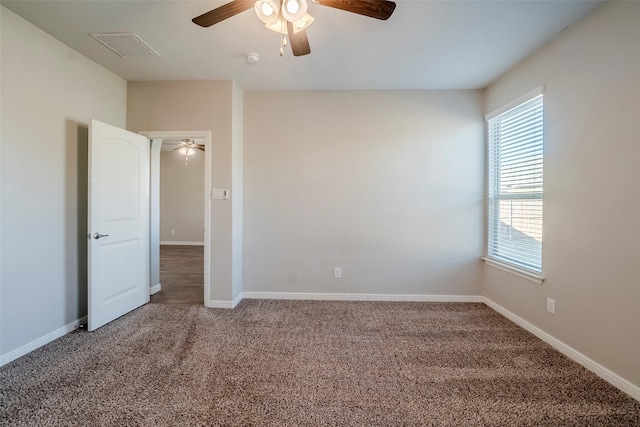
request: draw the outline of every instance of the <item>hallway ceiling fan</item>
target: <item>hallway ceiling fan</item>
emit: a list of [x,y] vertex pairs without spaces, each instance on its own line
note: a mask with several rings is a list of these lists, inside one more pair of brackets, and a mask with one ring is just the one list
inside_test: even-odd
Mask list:
[[189,164],[188,163],[189,156],[194,155],[196,150],[205,151],[205,146],[202,144],[196,144],[194,140],[188,139],[180,139],[177,147],[172,150],[176,151],[177,150],[180,154],[185,156],[185,165]]
[[[289,39],[294,57],[310,54],[310,48],[306,30],[315,19],[308,13],[307,0],[234,0],[226,4],[192,19],[194,23],[203,27],[209,27],[226,19],[253,8],[257,15],[267,28],[281,34],[280,56],[284,56],[284,49]],[[313,3],[342,10],[377,19],[386,20],[391,16],[396,6],[395,2],[386,0],[311,0]]]

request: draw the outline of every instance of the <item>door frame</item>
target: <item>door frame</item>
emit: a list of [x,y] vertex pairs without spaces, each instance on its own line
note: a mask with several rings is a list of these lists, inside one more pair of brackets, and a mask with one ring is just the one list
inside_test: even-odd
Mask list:
[[[204,243],[204,298],[203,302],[205,307],[210,298],[210,255],[212,242],[211,221],[211,216],[212,206],[210,194],[211,194],[211,168],[213,156],[212,151],[212,140],[211,131],[141,131],[137,133],[145,136],[150,140],[151,150],[151,156],[154,156],[156,152],[153,148],[153,144],[159,140],[170,139],[184,139],[184,138],[204,140],[205,149],[204,154],[205,159],[204,176]],[[159,175],[152,172],[150,179],[150,192],[153,197],[154,190],[160,189]],[[154,207],[159,209],[159,203],[150,203],[150,227],[154,227]],[[159,165],[160,150],[158,148],[157,153],[158,158],[156,163]],[[150,157],[150,165],[153,166],[153,157]],[[150,291],[156,284],[150,284]],[[159,218],[159,210],[156,214],[155,218]],[[149,249],[153,252],[153,247]],[[155,195],[159,194],[157,190]],[[149,268],[151,268],[151,259]]]

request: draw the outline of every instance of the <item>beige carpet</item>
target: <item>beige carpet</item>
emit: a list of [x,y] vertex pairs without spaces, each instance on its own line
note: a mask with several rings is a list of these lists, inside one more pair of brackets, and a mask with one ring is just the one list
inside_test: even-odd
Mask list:
[[481,304],[267,301],[243,301],[234,311],[183,305],[147,305],[92,333],[76,331],[0,369],[0,425],[167,426],[484,426],[640,426],[640,404]]

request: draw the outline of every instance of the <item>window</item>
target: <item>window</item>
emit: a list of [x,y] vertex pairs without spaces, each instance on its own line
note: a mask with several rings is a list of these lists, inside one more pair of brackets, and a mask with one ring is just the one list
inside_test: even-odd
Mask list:
[[537,95],[502,113],[488,118],[488,258],[539,275],[542,271],[543,180],[543,95],[537,90]]

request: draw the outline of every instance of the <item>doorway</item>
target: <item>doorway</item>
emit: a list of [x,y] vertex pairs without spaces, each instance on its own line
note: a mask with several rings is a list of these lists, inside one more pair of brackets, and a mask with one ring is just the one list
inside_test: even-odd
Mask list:
[[[164,303],[206,304],[209,299],[210,255],[211,236],[210,231],[210,220],[211,204],[210,200],[211,136],[210,131],[182,132],[139,132],[151,139],[150,236],[150,286],[151,302]],[[204,148],[204,152],[199,152],[186,158],[175,150],[183,139],[195,141]],[[200,183],[195,183],[193,179],[200,179]],[[165,200],[161,201],[161,190]],[[180,171],[185,175],[180,177]]]
[[180,304],[203,305],[204,301],[203,289],[204,283],[204,248],[200,245],[186,245],[160,244],[160,276],[161,290],[150,296],[150,303],[171,304]]

